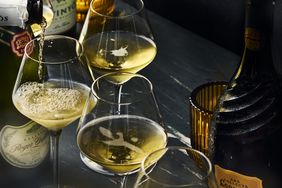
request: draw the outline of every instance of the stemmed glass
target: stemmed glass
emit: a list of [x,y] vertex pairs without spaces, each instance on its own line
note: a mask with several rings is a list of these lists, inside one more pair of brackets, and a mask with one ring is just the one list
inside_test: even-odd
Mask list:
[[169,147],[163,148],[155,151],[148,155],[142,162],[141,168],[136,182],[134,188],[174,188],[178,187],[187,188],[218,188],[212,171],[212,167],[211,163],[207,157],[202,153],[188,147],[172,146]]
[[[86,17],[79,39],[85,49],[84,54],[88,64],[89,69],[92,74],[93,81],[96,77],[113,72],[126,72],[135,73],[145,67],[152,62],[156,55],[157,50],[149,23],[147,19],[146,13],[144,8],[144,4],[142,0],[93,0],[90,4],[90,8]],[[107,76],[111,81],[116,82],[114,95],[116,103],[119,99],[121,90],[120,86],[130,78],[126,76],[113,77]],[[86,160],[82,157],[83,162],[88,165],[92,162]]]
[[39,38],[35,38],[26,45],[25,52],[18,74],[12,96],[13,102],[16,108],[24,115],[50,130],[51,151],[51,155],[53,162],[53,173],[54,187],[59,187],[58,168],[58,148],[59,136],[63,127],[68,125],[75,120],[80,117],[83,108],[89,92],[92,79],[86,66],[81,60],[83,49],[79,42],[75,39],[69,37],[59,36],[46,36],[42,48],[42,44]]
[[[128,73],[117,73],[106,74],[96,79],[92,85],[88,101],[96,101],[96,106],[92,109],[91,103],[87,102],[79,123],[79,127],[77,133],[77,142],[81,153],[82,159],[86,165],[97,172],[109,175],[119,175],[121,176],[136,172],[139,168],[144,157],[148,154],[157,149],[165,147],[167,143],[167,137],[153,92],[152,85],[148,79],[141,75]],[[121,87],[119,101],[116,100],[115,88],[117,84]],[[112,80],[119,79],[127,79],[128,81],[124,83],[118,83]]]
[[136,73],[151,63],[155,56],[157,51],[153,36],[146,15],[144,5],[142,0],[92,0],[79,40],[85,48],[85,55],[88,61],[89,66],[93,72],[93,75],[101,75],[112,72],[125,72]]

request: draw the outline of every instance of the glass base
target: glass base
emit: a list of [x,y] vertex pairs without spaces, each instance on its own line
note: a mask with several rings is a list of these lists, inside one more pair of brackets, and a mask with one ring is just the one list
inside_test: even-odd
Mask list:
[[91,160],[83,154],[81,152],[80,155],[81,159],[85,165],[89,168],[94,171],[105,175],[114,176],[118,175],[119,176],[129,175],[137,172],[138,171],[140,170],[138,169],[137,169],[133,171],[126,173],[121,174],[117,174],[113,172],[108,170],[102,166],[95,162]]

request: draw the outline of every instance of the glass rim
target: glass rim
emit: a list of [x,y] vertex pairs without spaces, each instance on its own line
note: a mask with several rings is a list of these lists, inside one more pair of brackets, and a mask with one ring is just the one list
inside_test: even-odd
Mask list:
[[208,86],[213,85],[218,85],[216,86],[220,85],[227,86],[228,82],[224,81],[216,81],[212,82],[208,82],[201,85],[200,85],[193,90],[192,91],[189,97],[189,101],[190,103],[193,107],[194,108],[203,113],[208,115],[212,115],[213,113],[212,111],[205,108],[197,102],[196,97],[199,91]]
[[[196,184],[190,183],[177,185],[169,184],[164,183],[157,180],[153,178],[146,172],[145,163],[149,156],[150,156],[158,152],[163,151],[167,152],[169,150],[189,150],[194,152],[198,154],[207,162],[208,166],[207,172],[203,179],[206,179],[211,175],[212,171],[212,164],[208,157],[203,154],[202,152],[187,146],[167,146],[167,147],[159,149],[154,151],[149,154],[142,160],[140,169],[143,174],[149,179],[158,184],[161,185],[168,187],[172,186],[176,187],[193,186]],[[158,160],[153,164],[151,165],[157,164]]]
[[35,62],[44,64],[48,65],[53,64],[53,65],[58,64],[64,64],[72,61],[76,59],[78,59],[83,56],[83,47],[81,43],[76,39],[75,38],[63,35],[47,35],[45,36],[44,37],[44,41],[46,41],[54,39],[66,39],[74,41],[78,46],[78,49],[81,49],[81,52],[78,53],[77,56],[74,57],[64,61],[39,61],[39,60],[32,57],[31,57],[29,53],[27,52],[30,45],[34,45],[32,44],[36,41],[39,42],[40,40],[40,36],[36,37],[28,42],[25,46],[24,51],[24,57],[26,57],[30,59]]
[[138,14],[139,13],[144,9],[144,4],[143,0],[139,0],[139,1],[141,4],[140,8],[138,9],[134,12],[130,14],[119,16],[112,16],[106,15],[96,11],[94,7],[93,9],[93,4],[95,0],[92,0],[90,4],[90,8],[89,10],[93,12],[99,16],[112,19],[124,18],[131,17]]
[[[149,95],[149,94],[153,93],[153,86],[150,80],[144,76],[140,74],[127,72],[111,72],[113,73],[108,73],[101,76],[94,80],[94,81],[91,86],[91,94],[93,94],[96,99],[100,100],[109,104],[118,105],[122,105],[120,106],[132,104],[134,102],[136,102],[136,100],[132,102],[125,102],[119,103],[111,101],[110,101],[106,99],[102,96],[98,95],[94,88],[95,85],[98,84],[101,79],[103,79],[108,76],[121,74],[122,75],[128,75],[133,77],[129,79],[131,79],[135,77],[141,78],[146,81],[149,87],[149,89],[147,93],[145,93],[145,95]],[[120,85],[128,83],[127,82],[127,81],[123,83]],[[118,83],[117,85],[119,85]]]

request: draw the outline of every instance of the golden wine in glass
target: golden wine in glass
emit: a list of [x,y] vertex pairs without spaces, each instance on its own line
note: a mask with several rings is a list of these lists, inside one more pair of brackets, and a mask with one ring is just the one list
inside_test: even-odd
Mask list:
[[[116,72],[125,72],[136,73],[151,63],[156,56],[157,50],[151,30],[147,18],[144,6],[143,0],[93,0],[90,6],[79,40],[85,48],[85,53],[89,66],[93,72],[99,76],[107,73]],[[116,81],[121,82],[122,78]],[[124,78],[124,82],[128,79]]]
[[[95,80],[92,86],[88,101],[96,101],[96,106],[92,109],[91,103],[87,103],[80,120],[79,127],[77,134],[77,142],[81,152],[81,157],[86,165],[95,171],[105,174],[111,174],[126,175],[138,171],[142,161],[146,155],[157,149],[164,148],[167,143],[167,137],[158,107],[153,94],[152,85],[148,79],[141,75],[128,73],[121,73],[117,72],[103,75]],[[116,87],[116,83],[108,81],[110,77],[116,77],[121,76],[131,77],[128,81],[120,85],[120,100],[116,101],[115,91]]]

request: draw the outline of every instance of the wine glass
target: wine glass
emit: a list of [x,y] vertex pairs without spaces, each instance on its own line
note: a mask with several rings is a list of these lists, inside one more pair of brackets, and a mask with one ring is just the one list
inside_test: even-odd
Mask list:
[[148,155],[142,162],[141,168],[136,182],[134,188],[174,188],[178,187],[187,188],[218,188],[212,171],[212,167],[211,163],[207,157],[202,153],[198,151],[188,147],[176,146],[170,146],[155,151]]
[[63,127],[68,125],[75,120],[80,117],[83,108],[92,83],[92,79],[87,68],[81,60],[83,48],[76,39],[64,36],[55,35],[45,36],[44,42],[40,38],[36,38],[26,44],[25,52],[17,77],[14,87],[12,97],[15,107],[24,115],[50,130],[50,137],[51,155],[53,162],[53,180],[54,187],[59,187],[58,168],[58,148],[59,136]]
[[[87,103],[80,119],[79,126],[77,133],[77,143],[81,152],[82,159],[87,166],[97,172],[109,175],[118,175],[123,176],[138,171],[142,161],[147,154],[157,149],[165,147],[167,143],[167,136],[165,132],[159,110],[153,94],[153,90],[152,85],[148,79],[139,74],[114,72],[106,74],[96,79],[92,85],[88,101],[96,101],[96,106],[92,109],[91,104]],[[118,102],[115,95],[117,83],[120,87],[120,93]],[[112,82],[113,78],[118,79],[126,79],[129,81],[122,83]]]
[[93,77],[96,75],[98,76],[112,72],[125,72],[136,73],[152,62],[156,55],[157,50],[151,30],[146,15],[144,5],[142,0],[93,0],[90,5],[90,8],[83,26],[79,40],[85,48],[85,57],[87,58],[88,64],[92,71]]

